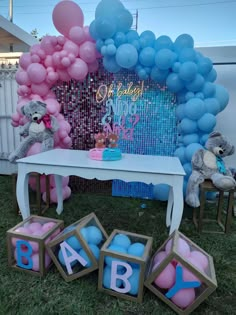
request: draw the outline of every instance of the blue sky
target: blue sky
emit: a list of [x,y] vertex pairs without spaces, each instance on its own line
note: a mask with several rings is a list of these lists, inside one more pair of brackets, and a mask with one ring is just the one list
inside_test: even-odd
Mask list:
[[[194,38],[195,46],[211,46],[236,45],[236,20],[235,16],[236,8],[236,0],[167,0],[123,0],[122,2],[129,11],[134,15],[138,9],[138,32],[149,30],[153,31],[157,37],[161,35],[169,35],[174,41],[178,35],[185,33],[189,34]],[[29,33],[36,28],[41,36],[46,34],[53,35],[58,35],[52,21],[52,13],[53,9],[60,0],[13,0],[13,22]],[[89,25],[94,18],[95,10],[99,1],[93,0],[73,0],[82,8],[85,18],[85,25]],[[0,14],[9,19],[9,0],[0,0]]]

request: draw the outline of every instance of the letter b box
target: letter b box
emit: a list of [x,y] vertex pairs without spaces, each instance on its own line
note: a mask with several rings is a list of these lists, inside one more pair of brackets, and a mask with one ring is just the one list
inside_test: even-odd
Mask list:
[[101,249],[99,265],[99,272],[98,289],[112,295],[133,301],[142,302],[144,278],[145,278],[146,268],[150,258],[152,246],[152,238],[147,236],[132,233],[118,230],[114,230],[108,239],[104,244]]

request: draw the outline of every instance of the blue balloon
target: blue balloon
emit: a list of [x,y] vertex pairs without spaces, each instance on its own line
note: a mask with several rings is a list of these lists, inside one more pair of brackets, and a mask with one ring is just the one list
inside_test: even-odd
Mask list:
[[172,71],[178,73],[180,69],[181,63],[179,62],[174,62],[174,63],[172,67]]
[[182,120],[185,116],[184,107],[185,109],[185,104],[179,104],[176,109],[176,116],[178,120]]
[[191,162],[192,157],[196,151],[200,150],[198,149],[203,149],[202,145],[198,143],[194,143],[190,144],[186,147],[185,152],[185,156],[187,161]]
[[[127,250],[124,248],[120,246],[111,244],[108,248],[108,250],[116,252],[120,254],[127,254]],[[111,267],[112,263],[112,261],[116,261],[120,262],[120,261],[124,262],[124,260],[117,258],[116,258],[109,256],[105,256],[105,260],[104,258],[106,264]],[[118,269],[123,269],[123,266],[119,265],[121,266],[118,266]]]
[[170,73],[167,78],[166,80],[166,84],[169,90],[172,92],[176,93],[183,89],[184,85],[183,81],[179,78],[178,74],[174,73]]
[[90,249],[96,260],[99,260],[100,254],[100,250],[98,246],[94,244],[88,244],[88,246]]
[[104,45],[104,41],[100,39],[97,39],[96,42],[96,48],[101,54],[101,49]]
[[166,79],[169,74],[169,70],[161,70],[156,66],[154,66],[151,71],[151,72],[150,76],[152,80],[159,83],[164,83],[162,82],[166,81]]
[[206,81],[213,82],[215,81],[217,77],[217,73],[215,69],[213,68],[207,76],[205,76]]
[[204,80],[203,76],[198,73],[197,73],[194,80],[190,82],[186,83],[186,87],[189,91],[196,92],[200,91],[201,90],[203,86],[205,81]]
[[98,3],[98,4],[95,11],[95,18],[110,16],[115,16],[120,10],[124,10],[125,9],[123,5],[120,1],[114,0],[103,0]]
[[183,137],[183,144],[186,146],[190,144],[196,142],[194,143],[198,143],[199,141],[199,135],[196,133],[192,133],[194,134],[188,134],[184,136]]
[[197,59],[196,55],[196,51],[192,48],[185,48],[181,50],[179,54],[179,61],[182,63],[188,61],[194,62],[195,63]]
[[141,47],[140,42],[139,40],[134,40],[130,43],[138,50],[136,51],[139,51]]
[[192,168],[191,163],[185,163],[183,166],[184,169],[187,177],[189,177],[190,176],[192,172]]
[[198,121],[197,123],[198,127],[202,132],[209,133],[213,130],[216,124],[216,118],[213,114],[207,113],[205,113]]
[[104,57],[103,60],[103,64],[105,68],[108,72],[115,73],[119,72],[121,68],[116,62],[116,61],[115,57],[113,57],[107,56],[109,57]]
[[101,55],[105,56],[108,55],[107,52],[107,46],[105,45],[104,44],[101,48]]
[[136,64],[138,60],[138,53],[136,48],[130,44],[122,44],[122,45],[118,47],[116,54],[116,61],[119,66],[124,68],[128,69],[136,65]]
[[115,245],[120,246],[126,249],[131,245],[131,241],[127,235],[120,233],[118,234],[116,234],[112,241],[112,245]]
[[74,236],[71,236],[65,240],[68,245],[75,250],[78,250],[82,248],[81,244],[80,243],[80,242],[77,237],[73,235]]
[[94,226],[89,226],[86,228],[87,232],[87,237],[88,241],[90,244],[94,244],[96,245],[100,244],[103,238],[102,232],[101,231],[98,227]]
[[185,96],[185,100],[188,101],[196,96],[195,95],[194,93],[189,91],[190,92],[187,92]]
[[190,61],[185,61],[180,67],[179,71],[179,75],[180,79],[184,80],[185,81],[191,81],[195,79],[197,72],[197,66],[194,62]]
[[205,98],[212,97],[215,93],[215,84],[211,82],[205,82],[203,87],[202,89],[202,93],[203,93]]
[[195,93],[195,98],[200,98],[198,99],[204,100],[204,94],[202,92],[199,92]]
[[173,42],[172,42],[171,38],[165,35],[163,35],[159,37],[155,40],[154,45],[154,49],[157,51],[162,50],[160,49],[166,48],[172,50],[173,50],[174,46]]
[[140,269],[136,268],[133,268],[132,270],[132,274],[128,279],[129,283],[130,281],[131,288],[129,292],[128,293],[135,296],[138,295],[139,290],[140,286],[139,282],[140,278]]
[[138,31],[132,30],[130,30],[130,31],[126,33],[126,41],[129,43],[131,43],[135,40],[139,40],[139,36],[137,32]]
[[127,254],[138,257],[142,257],[144,253],[145,247],[145,245],[141,243],[137,242],[136,242],[132,244],[128,247],[127,252]]
[[[65,266],[66,265],[63,254],[62,253],[61,247],[58,252],[58,259],[61,265]],[[78,261],[79,260],[75,260],[70,263],[71,267],[75,266]],[[71,253],[66,249],[65,248],[67,256],[68,257],[72,256],[71,255]]]
[[180,123],[181,130],[183,134],[187,134],[196,133],[198,130],[197,122],[192,120],[188,118],[184,118]]
[[117,27],[117,31],[125,32],[126,33],[131,27],[133,23],[133,17],[131,13],[127,10],[123,10],[125,9],[118,11],[115,18]]
[[185,98],[187,91],[184,87],[182,90],[180,90],[177,94],[176,92],[176,96],[178,104],[183,103],[187,102],[186,101],[186,98]]
[[221,112],[223,110],[224,110],[227,105],[229,101],[229,94],[225,87],[219,85],[215,85],[216,90],[215,91],[215,98],[219,101],[220,107]]
[[220,111],[221,110],[219,102],[216,98],[206,98],[204,101],[207,112],[213,114],[213,115],[217,115]]
[[95,21],[92,21],[89,27],[89,32],[92,38],[95,40],[99,39],[99,36],[97,32],[95,22],[97,21],[93,20]]
[[115,33],[117,29],[116,30],[116,25],[110,17],[100,17],[95,20],[95,24],[96,32],[100,38],[104,39],[111,38]]
[[205,146],[205,144],[209,137],[209,134],[203,134],[201,137],[200,141],[198,142],[203,146]]
[[181,147],[177,148],[174,153],[174,156],[178,157],[182,165],[185,161],[185,149],[182,145]]
[[141,68],[138,72],[138,75],[141,80],[147,80],[148,79],[148,75],[145,70],[144,67],[142,70]]
[[174,47],[175,51],[177,51],[179,52],[185,48],[193,48],[194,46],[194,41],[192,37],[188,34],[183,34],[179,35],[176,39],[174,43]]
[[175,62],[176,56],[171,50],[165,48],[160,50],[156,53],[155,59],[155,63],[159,69],[164,70],[166,70],[172,67],[173,63]]
[[206,57],[201,58],[198,62],[198,72],[204,76],[207,76],[209,74],[213,67],[212,61],[208,58]]
[[184,111],[186,116],[187,117],[193,120],[198,120],[206,111],[205,105],[203,100],[202,100],[198,98],[193,98],[189,100],[185,105]]
[[152,67],[155,63],[155,52],[154,48],[150,47],[145,47],[140,51],[139,58],[139,62],[144,66]]
[[159,185],[155,185],[153,189],[153,194],[155,199],[162,201],[164,201],[168,200],[170,186],[166,184],[157,184]]
[[142,48],[149,46],[152,47],[154,44],[156,38],[154,33],[151,31],[148,30],[143,32],[140,35],[140,43]]
[[122,32],[117,32],[114,36],[114,38],[115,46],[118,47],[123,44],[126,43],[126,37],[124,33]]
[[108,56],[112,56],[116,54],[116,46],[114,44],[110,44],[108,45],[107,45],[106,49],[106,53]]
[[114,44],[114,40],[111,38],[109,38],[105,40],[104,43],[105,45]]
[[[111,287],[111,268],[109,266],[105,266],[103,272],[103,286],[108,289],[112,288]],[[116,281],[116,287],[121,287],[122,283],[123,283],[121,279],[117,278]],[[119,274],[119,269],[118,272]]]

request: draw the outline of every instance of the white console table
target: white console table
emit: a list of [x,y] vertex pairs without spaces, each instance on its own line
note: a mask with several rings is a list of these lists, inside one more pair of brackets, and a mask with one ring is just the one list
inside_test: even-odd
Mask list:
[[62,185],[62,177],[73,175],[88,179],[109,180],[118,179],[127,182],[141,182],[154,185],[163,183],[170,185],[169,197],[167,206],[166,223],[167,227],[170,227],[170,235],[174,230],[179,228],[181,222],[183,211],[183,180],[185,173],[180,161],[177,157],[123,154],[121,160],[117,161],[102,161],[92,160],[88,158],[88,151],[59,149],[55,149],[17,160],[18,168],[17,188],[16,188],[18,204],[24,220],[30,215],[28,183],[29,173],[34,172],[42,174],[54,174],[55,178],[58,201],[56,212],[60,215],[63,210]]

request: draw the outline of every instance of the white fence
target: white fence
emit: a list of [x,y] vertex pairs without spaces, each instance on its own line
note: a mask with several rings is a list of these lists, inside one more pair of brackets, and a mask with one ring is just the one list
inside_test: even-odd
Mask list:
[[[198,50],[202,52],[206,56],[207,56],[216,64],[215,68],[218,73],[216,83],[224,86],[229,91],[230,97],[229,103],[225,110],[217,116],[217,125],[215,129],[222,132],[236,147],[236,47],[210,47],[206,48],[199,48]],[[0,174],[10,174],[17,171],[16,165],[8,162],[7,158],[9,154],[18,144],[20,140],[18,128],[13,128],[11,125],[11,115],[16,111],[17,97],[17,85],[15,79],[14,80],[16,69],[0,69]],[[228,166],[236,168],[236,159],[235,155],[226,158],[226,162]]]

